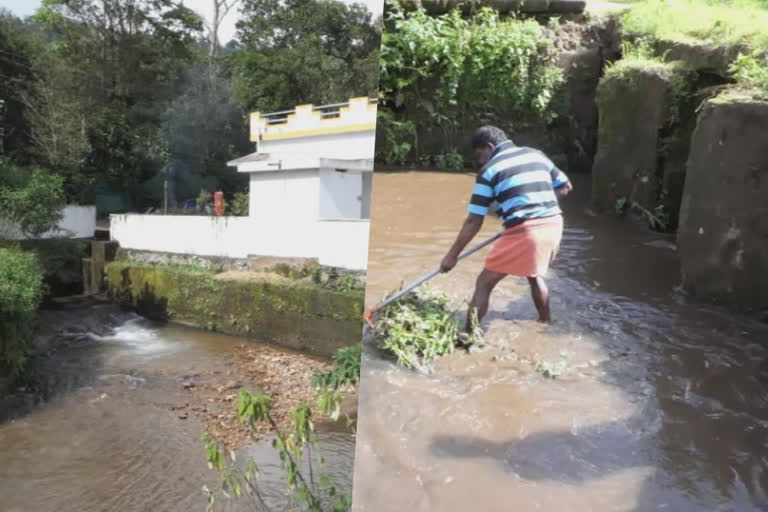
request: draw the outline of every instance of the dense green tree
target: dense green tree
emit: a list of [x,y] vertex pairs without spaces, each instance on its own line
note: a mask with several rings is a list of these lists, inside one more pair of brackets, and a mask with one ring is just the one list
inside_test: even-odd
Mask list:
[[[25,21],[0,12],[0,154],[19,164],[41,166],[62,177],[67,201],[93,201],[94,190],[108,190],[110,194],[121,194],[136,207],[160,206],[166,179],[171,203],[196,197],[202,188],[221,188],[229,198],[247,187],[247,179],[225,163],[252,150],[248,137],[248,110],[284,109],[308,101],[318,103],[344,101],[351,95],[375,94],[377,88],[379,28],[364,7],[333,0],[290,0],[286,3],[246,0],[211,0],[220,14],[208,23],[178,0],[45,0],[35,15]],[[220,46],[217,27],[225,15],[233,16],[240,5],[239,39]]]
[[344,101],[351,96],[376,95],[378,85],[378,51],[380,40],[380,24],[372,21],[371,13],[361,4],[347,4],[334,0],[242,0],[241,20],[237,25],[239,42],[243,47],[230,58],[238,99],[250,110],[268,111],[288,108],[301,103],[323,104]]
[[29,161],[31,144],[28,123],[24,111],[23,94],[29,92],[34,76],[32,69],[32,44],[23,23],[6,11],[0,9],[0,156],[7,156],[22,161]]

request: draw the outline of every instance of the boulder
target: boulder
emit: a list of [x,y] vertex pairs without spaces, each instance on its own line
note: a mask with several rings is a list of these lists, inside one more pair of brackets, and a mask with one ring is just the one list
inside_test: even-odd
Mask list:
[[658,175],[658,156],[660,148],[660,131],[665,125],[667,98],[671,88],[671,70],[661,64],[654,67],[626,66],[619,72],[606,74],[599,86],[597,99],[599,112],[598,147],[592,170],[592,202],[596,211],[611,210],[619,199],[633,200],[644,207],[651,209],[655,206],[660,185]]
[[768,309],[768,154],[765,143],[768,120],[768,102],[742,93],[726,92],[706,102],[701,111],[693,137],[682,201],[678,238],[684,287],[694,296],[755,310]]
[[566,79],[565,90],[567,105],[567,114],[563,131],[563,141],[567,159],[567,172],[589,172],[592,166],[597,144],[598,111],[595,100],[597,86],[602,72],[603,62],[601,47],[590,47],[562,52],[559,57],[561,66],[564,70]]

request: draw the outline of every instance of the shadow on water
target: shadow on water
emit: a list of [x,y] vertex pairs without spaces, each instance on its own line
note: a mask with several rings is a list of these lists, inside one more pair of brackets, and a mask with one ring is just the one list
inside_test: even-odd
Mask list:
[[[569,256],[559,261],[579,262],[576,266],[556,265],[551,287],[558,317],[553,325],[539,327],[542,339],[572,337],[588,331],[611,357],[595,366],[601,382],[619,388],[627,396],[649,394],[640,414],[587,427],[541,432],[500,442],[472,436],[435,435],[428,448],[434,457],[490,460],[508,477],[536,481],[554,481],[575,486],[629,469],[654,468],[655,474],[640,491],[634,511],[641,512],[667,508],[689,510],[698,501],[699,510],[768,510],[768,347],[765,343],[768,329],[755,319],[706,305],[691,303],[678,293],[658,257],[639,258],[623,281],[622,274],[576,246],[573,230],[565,236],[563,251]],[[490,312],[483,323],[532,321],[537,317],[528,294],[519,295],[504,306]],[[636,257],[618,250],[611,253],[618,259]],[[687,489],[686,499],[670,490]],[[674,262],[674,253],[661,255]],[[565,394],[570,383],[563,382]]]
[[602,424],[572,431],[537,433],[520,440],[496,442],[468,436],[436,436],[429,448],[435,456],[467,459],[486,458],[498,464],[500,471],[529,480],[554,480],[573,485],[592,479],[597,479],[624,469],[648,465],[641,450],[633,450],[632,445],[642,443],[642,437],[631,429],[627,421]]

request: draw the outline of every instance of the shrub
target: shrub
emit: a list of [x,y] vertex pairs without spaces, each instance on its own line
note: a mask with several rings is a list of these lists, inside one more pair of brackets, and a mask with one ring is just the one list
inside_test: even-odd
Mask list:
[[231,205],[231,213],[236,216],[248,216],[249,212],[249,196],[248,192],[238,192],[234,194],[233,199]]
[[65,205],[65,197],[62,178],[37,168],[22,168],[0,157],[0,238],[14,238],[19,230],[21,235],[35,237],[55,227],[61,217],[61,212]]
[[649,36],[671,40],[686,40],[701,41],[716,45],[745,45],[754,49],[768,47],[768,27],[765,16],[765,11],[745,3],[740,4],[732,2],[708,2],[700,0],[677,0],[673,2],[662,0],[645,0],[634,5],[622,18],[622,23],[627,32],[631,35]]
[[[551,100],[562,82],[564,74],[557,63],[554,45],[545,35],[543,28],[535,20],[502,19],[496,11],[483,7],[470,19],[464,18],[458,9],[441,16],[430,16],[422,9],[404,11],[396,0],[386,2],[385,32],[382,37],[380,90],[385,99],[383,106],[396,114],[396,121],[413,123],[412,131],[419,134],[433,130],[447,135],[465,129],[467,124],[489,114],[522,121],[531,120],[549,121],[556,116]],[[390,128],[385,128],[384,139],[395,157],[406,151],[415,138],[396,137],[399,146],[391,142]],[[381,114],[382,126],[397,126],[385,114]]]
[[20,376],[25,367],[34,333],[37,309],[40,303],[43,291],[43,275],[35,255],[15,248],[0,248],[0,390],[2,390]]

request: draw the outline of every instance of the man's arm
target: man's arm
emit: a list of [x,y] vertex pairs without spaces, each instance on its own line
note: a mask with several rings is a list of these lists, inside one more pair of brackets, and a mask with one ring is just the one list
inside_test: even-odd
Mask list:
[[552,165],[550,172],[553,188],[557,196],[561,198],[566,196],[574,189],[567,175],[559,169],[553,164]]
[[570,182],[566,183],[566,184],[559,187],[555,188],[555,192],[557,196],[561,198],[567,196],[573,189],[573,188]]
[[448,272],[454,268],[458,260],[458,256],[477,234],[480,230],[483,224],[484,216],[470,213],[465,220],[455,241],[444,258],[441,264],[441,268],[442,272]]
[[443,259],[440,266],[442,272],[447,272],[454,268],[458,260],[459,254],[481,229],[484,219],[492,205],[495,196],[489,172],[490,170],[487,169],[477,176],[468,207],[468,215],[463,224],[455,241]]

